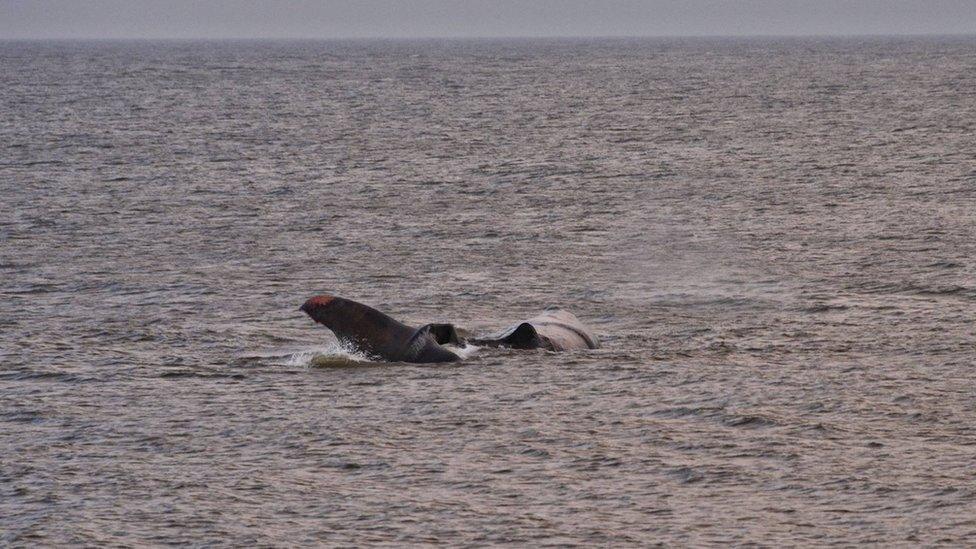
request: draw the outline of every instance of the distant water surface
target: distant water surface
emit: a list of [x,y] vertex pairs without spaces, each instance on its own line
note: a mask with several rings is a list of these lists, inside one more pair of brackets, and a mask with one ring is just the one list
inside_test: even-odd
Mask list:
[[[922,39],[308,42],[3,42],[0,48],[0,545],[364,545],[610,545],[838,544],[973,545],[976,533],[976,37]],[[603,338],[603,350],[566,353],[479,351],[457,366],[374,365],[337,352],[332,337],[296,310],[307,296],[326,291],[363,301],[411,324],[444,321],[486,332],[555,304],[571,309]]]

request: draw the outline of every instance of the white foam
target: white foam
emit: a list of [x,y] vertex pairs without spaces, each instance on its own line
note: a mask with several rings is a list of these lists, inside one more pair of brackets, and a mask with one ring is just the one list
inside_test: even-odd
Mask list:
[[[336,342],[325,345],[303,349],[281,356],[281,360],[273,362],[281,366],[310,368],[361,365],[378,362],[360,351],[345,347]],[[444,346],[459,356],[462,360],[466,360],[477,352],[481,347],[470,344],[460,347],[449,345]]]
[[287,355],[281,365],[293,367],[321,367],[351,365],[371,362],[368,356],[361,352],[349,349],[336,342],[325,346],[306,349]]
[[481,347],[469,344],[467,344],[463,347],[447,346],[450,350],[456,354],[463,360],[464,360],[475,354]]

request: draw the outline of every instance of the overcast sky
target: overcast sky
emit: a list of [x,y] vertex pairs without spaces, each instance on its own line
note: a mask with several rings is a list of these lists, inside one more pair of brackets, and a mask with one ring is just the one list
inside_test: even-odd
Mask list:
[[976,0],[263,0],[0,0],[0,39],[43,38],[285,38],[593,36],[759,35],[939,34],[976,34]]

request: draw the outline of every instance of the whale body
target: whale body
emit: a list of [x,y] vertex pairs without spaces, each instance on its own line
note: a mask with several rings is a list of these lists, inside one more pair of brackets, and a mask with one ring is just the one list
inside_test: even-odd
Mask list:
[[544,349],[554,351],[560,351],[578,349],[592,349],[599,348],[599,341],[574,314],[564,309],[553,308],[546,310],[537,316],[516,324],[495,335],[484,338],[474,338],[468,341],[477,346],[506,347],[518,349]]
[[543,349],[554,351],[599,348],[598,338],[574,315],[565,309],[551,308],[534,317],[516,324],[494,335],[466,340],[452,324],[441,323],[427,324],[418,328],[408,326],[366,305],[340,297],[322,294],[309,299],[299,308],[314,320],[330,329],[342,343],[350,345],[371,356],[389,361],[423,363],[458,361],[460,357],[442,345],[462,346],[466,343],[488,347],[504,347],[518,349]]

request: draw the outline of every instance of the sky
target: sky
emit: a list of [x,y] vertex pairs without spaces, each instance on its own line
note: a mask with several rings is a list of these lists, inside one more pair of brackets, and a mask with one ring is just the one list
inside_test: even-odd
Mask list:
[[976,0],[260,0],[0,0],[0,39],[87,38],[116,39],[140,38],[215,39],[238,38],[367,38],[591,36],[709,36],[933,34],[976,34]]

